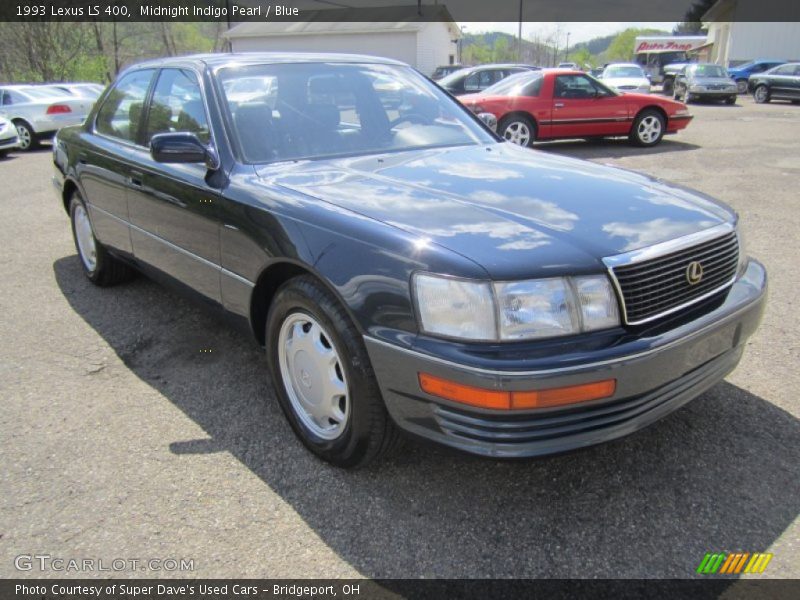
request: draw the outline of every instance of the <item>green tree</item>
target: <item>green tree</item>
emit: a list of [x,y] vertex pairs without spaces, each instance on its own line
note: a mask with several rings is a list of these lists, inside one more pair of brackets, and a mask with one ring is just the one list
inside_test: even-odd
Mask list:
[[640,35],[642,30],[630,28],[621,32],[614,38],[606,52],[606,58],[610,61],[627,61],[632,59],[635,45],[635,38]]
[[577,64],[582,67],[586,65],[593,67],[595,66],[594,58],[590,52],[586,47],[581,47],[574,51],[570,53],[568,60]]

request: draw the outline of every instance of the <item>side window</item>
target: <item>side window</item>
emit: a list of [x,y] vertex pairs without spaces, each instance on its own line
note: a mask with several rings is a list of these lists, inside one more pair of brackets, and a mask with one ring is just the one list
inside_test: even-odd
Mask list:
[[472,92],[482,91],[501,79],[500,71],[488,69],[479,71],[468,76],[465,81],[464,86],[464,91],[474,91]]
[[792,65],[785,65],[780,67],[779,67],[771,72],[775,75],[780,75],[785,76],[794,74],[795,67]]
[[532,97],[538,97],[540,94],[544,79],[544,77],[538,77],[524,87],[521,95]]
[[210,137],[208,124],[200,88],[195,73],[181,69],[164,69],[160,72],[154,91],[148,114],[147,131],[145,140],[148,144],[153,135],[160,133],[175,132],[184,132],[195,133],[202,142],[207,143]]
[[97,115],[95,129],[99,133],[131,142],[136,142],[146,96],[154,71],[153,69],[132,72],[121,78],[107,96]]
[[556,77],[554,92],[554,97],[565,99],[586,99],[595,97],[597,89],[589,78],[579,75],[560,75]]

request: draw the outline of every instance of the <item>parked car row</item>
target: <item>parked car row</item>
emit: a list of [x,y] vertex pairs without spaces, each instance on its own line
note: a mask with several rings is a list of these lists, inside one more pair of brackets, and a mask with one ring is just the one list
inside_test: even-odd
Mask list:
[[0,116],[11,122],[18,139],[16,147],[24,151],[35,149],[43,141],[51,139],[59,128],[83,122],[92,106],[104,89],[100,84],[83,83],[58,83],[56,84],[20,84],[0,85]]

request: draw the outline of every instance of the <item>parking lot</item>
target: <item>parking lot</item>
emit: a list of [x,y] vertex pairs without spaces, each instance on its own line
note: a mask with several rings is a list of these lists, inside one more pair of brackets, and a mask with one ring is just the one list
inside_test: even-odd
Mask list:
[[625,439],[567,455],[511,463],[480,459],[411,441],[395,456],[364,471],[344,472],[317,460],[296,440],[271,393],[262,354],[251,341],[169,291],[143,278],[111,289],[96,289],[82,276],[65,213],[53,194],[49,148],[0,160],[1,309],[0,384],[4,405],[1,414],[0,576],[109,576],[105,573],[18,572],[13,559],[22,554],[44,554],[67,559],[193,559],[192,573],[123,570],[118,576],[267,577],[691,577],[706,552],[771,552],[775,554],[764,576],[800,578],[800,398],[798,299],[800,243],[800,106],[776,102],[764,106],[742,97],[736,106],[693,104],[694,123],[653,149],[632,148],[626,140],[540,143],[539,150],[621,166],[693,187],[731,204],[740,212],[749,252],[765,263],[771,276],[768,310],[738,369],[722,383],[671,416]]

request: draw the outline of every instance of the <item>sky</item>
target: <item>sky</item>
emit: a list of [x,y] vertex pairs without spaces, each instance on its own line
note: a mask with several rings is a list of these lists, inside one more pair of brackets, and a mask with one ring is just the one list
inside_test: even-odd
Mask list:
[[[570,45],[579,42],[587,41],[593,38],[604,36],[620,32],[628,28],[651,28],[671,31],[677,22],[565,22],[561,23],[549,22],[523,22],[523,39],[529,39],[538,32],[543,37],[560,30],[561,43],[565,45],[567,32],[570,33],[569,41]],[[470,22],[458,24],[464,26],[465,33],[482,33],[494,31],[500,31],[516,36],[518,32],[518,22]]]

